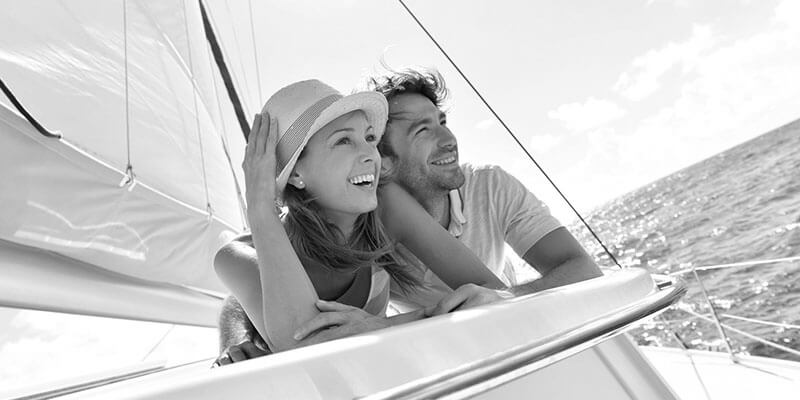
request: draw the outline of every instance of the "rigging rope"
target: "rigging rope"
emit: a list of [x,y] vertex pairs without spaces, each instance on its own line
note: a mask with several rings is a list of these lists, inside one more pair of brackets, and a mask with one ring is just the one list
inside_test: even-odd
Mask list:
[[245,116],[242,104],[236,91],[232,76],[226,64],[222,50],[214,32],[211,22],[202,0],[198,0],[199,5],[203,21],[203,25],[207,40],[211,49],[219,71],[226,88],[227,93],[232,105],[244,137],[247,139],[250,130],[250,126]]
[[622,267],[614,256],[595,232],[549,176],[502,119],[487,102],[482,95],[438,42],[416,16],[403,0],[398,0],[401,5],[409,14],[423,31],[460,75],[466,82],[481,101],[499,122],[507,132],[514,140],[530,160],[538,169],[554,188],[600,245],[613,262],[620,268]]
[[0,89],[23,116],[39,133],[46,137],[59,139],[63,136],[59,132],[51,131],[43,127],[24,107],[18,100],[11,90],[6,85],[0,77]]

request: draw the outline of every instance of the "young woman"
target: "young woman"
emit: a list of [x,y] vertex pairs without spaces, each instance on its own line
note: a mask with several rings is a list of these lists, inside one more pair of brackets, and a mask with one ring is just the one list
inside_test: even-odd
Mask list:
[[[223,247],[217,254],[214,263],[217,274],[236,297],[271,350],[280,351],[298,346],[295,331],[320,313],[316,305],[319,298],[358,307],[374,315],[385,315],[391,281],[405,290],[414,290],[415,283],[403,269],[403,263],[393,255],[393,242],[402,243],[453,288],[472,282],[499,289],[504,286],[474,255],[430,217],[414,199],[397,186],[389,183],[380,186],[381,159],[377,146],[386,124],[387,106],[385,98],[377,92],[365,92],[344,96],[318,80],[296,82],[280,90],[271,97],[253,123],[243,164],[251,235],[244,235]],[[393,324],[423,318],[424,309],[390,318]],[[378,190],[382,190],[381,221],[376,211]],[[284,205],[289,211],[281,218],[277,205]]]

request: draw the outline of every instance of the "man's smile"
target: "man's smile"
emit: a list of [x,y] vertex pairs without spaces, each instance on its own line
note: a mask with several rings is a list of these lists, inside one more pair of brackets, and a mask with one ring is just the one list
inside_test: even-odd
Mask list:
[[430,163],[438,166],[442,166],[456,163],[458,159],[457,154],[458,153],[454,153],[443,158],[441,158],[432,162]]

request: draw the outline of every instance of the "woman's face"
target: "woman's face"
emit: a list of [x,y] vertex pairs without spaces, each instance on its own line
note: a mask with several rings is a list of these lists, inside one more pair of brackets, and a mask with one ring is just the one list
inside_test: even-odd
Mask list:
[[341,116],[327,124],[311,137],[296,165],[289,183],[296,187],[303,188],[298,186],[299,181],[303,181],[304,187],[322,209],[333,219],[342,216],[356,216],[374,210],[377,206],[376,192],[381,162],[377,147],[379,139],[374,128],[370,126],[363,111],[357,110]]

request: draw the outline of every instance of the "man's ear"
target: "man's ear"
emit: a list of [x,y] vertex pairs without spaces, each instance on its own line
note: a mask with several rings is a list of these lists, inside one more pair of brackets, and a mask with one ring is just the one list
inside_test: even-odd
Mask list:
[[296,188],[301,190],[305,188],[305,183],[302,178],[302,177],[298,172],[294,171],[293,171],[287,181],[287,184],[291,185]]

